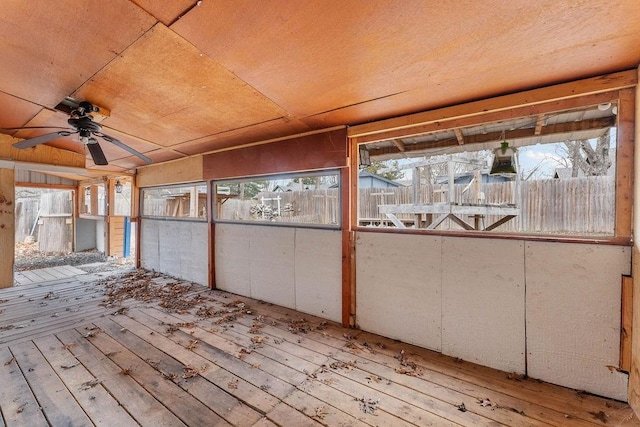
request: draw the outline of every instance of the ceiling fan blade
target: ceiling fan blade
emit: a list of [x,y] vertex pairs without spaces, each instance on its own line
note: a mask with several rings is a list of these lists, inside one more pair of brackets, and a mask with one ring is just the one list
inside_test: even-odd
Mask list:
[[58,131],[52,133],[41,135],[37,137],[26,139],[17,143],[13,144],[13,147],[20,149],[23,149],[33,147],[37,145],[42,144],[60,137],[65,137],[76,133],[78,132],[64,131]]
[[90,153],[92,158],[95,165],[108,165],[108,163],[104,153],[100,146],[97,142],[93,142],[86,145]]
[[147,163],[151,163],[154,162],[150,158],[130,147],[118,140],[105,134],[99,133],[94,133],[94,134],[101,137],[105,140],[121,148],[138,157]]

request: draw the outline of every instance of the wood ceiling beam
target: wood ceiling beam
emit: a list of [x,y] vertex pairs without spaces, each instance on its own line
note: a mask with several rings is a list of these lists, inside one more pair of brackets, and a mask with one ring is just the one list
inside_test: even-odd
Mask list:
[[453,130],[459,145],[463,145],[465,142],[464,137],[460,129],[458,128],[456,128]]
[[400,152],[404,152],[405,150],[405,146],[403,142],[401,140],[397,139],[393,139],[392,141],[395,146],[397,147]]
[[[536,134],[536,128],[528,128],[503,131],[490,132],[485,134],[469,135],[465,137],[465,144],[476,144],[489,142],[504,139],[513,140],[538,136],[546,136],[558,134],[563,134],[581,131],[604,129],[615,125],[615,118],[611,117],[563,123],[544,126],[539,134]],[[404,153],[454,146],[459,144],[458,138],[449,138],[444,140],[419,142],[415,144],[405,144],[405,148]],[[373,148],[369,150],[370,156],[372,157],[399,153],[396,146],[390,147]]]
[[17,149],[11,145],[21,140],[4,134],[0,134],[0,159],[5,160],[32,163],[48,164],[56,166],[79,168],[85,169],[86,160],[84,155],[70,151],[60,149],[45,145],[40,145],[26,149]]
[[[635,87],[638,79],[637,70],[634,69],[582,80],[506,95],[468,103],[379,121],[360,125],[349,128],[348,137],[360,137],[397,130],[408,130],[414,127],[432,123],[448,121],[455,119],[484,115],[488,113],[503,112],[514,108],[527,107],[548,102],[557,101],[628,88]],[[459,126],[447,126],[447,128],[457,127]]]
[[543,115],[539,115],[537,120],[536,123],[534,134],[536,135],[540,135],[542,131],[542,127],[544,126],[545,116]]
[[397,138],[405,138],[418,136],[437,131],[444,131],[456,128],[463,128],[482,124],[526,117],[533,117],[565,111],[574,110],[600,104],[606,102],[615,102],[618,98],[618,91],[586,96],[581,98],[575,98],[557,101],[550,103],[518,108],[510,110],[485,114],[485,115],[469,117],[427,124],[408,129],[397,130],[360,137],[350,138],[355,144],[375,142]]

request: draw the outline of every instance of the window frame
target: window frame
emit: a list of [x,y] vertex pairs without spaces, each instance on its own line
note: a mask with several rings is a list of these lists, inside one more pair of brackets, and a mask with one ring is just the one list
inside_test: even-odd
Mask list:
[[194,181],[194,182],[163,185],[144,187],[139,188],[139,216],[143,219],[148,219],[172,221],[208,222],[208,210],[204,217],[199,216],[195,217],[187,216],[188,217],[180,216],[150,215],[144,213],[145,203],[145,199],[144,195],[145,191],[177,188],[198,187],[203,187],[205,192],[198,192],[198,194],[204,194],[206,199],[204,206],[207,210],[209,207],[208,200],[210,188],[206,181]]
[[[550,100],[539,101],[534,104],[524,104],[516,105],[511,108],[482,108],[487,103],[492,104],[492,99],[435,110],[395,119],[394,125],[401,123],[409,123],[404,126],[400,126],[384,129],[383,125],[388,125],[390,121],[380,123],[376,129],[376,124],[351,128],[349,134],[352,156],[351,163],[351,179],[356,182],[351,198],[354,213],[352,217],[352,230],[360,232],[374,232],[491,238],[533,241],[548,241],[611,244],[627,246],[631,244],[631,207],[630,196],[633,190],[631,180],[633,173],[633,118],[635,114],[634,88],[625,88]],[[531,116],[537,114],[567,111],[611,101],[617,103],[618,109],[615,125],[611,126],[617,128],[614,144],[616,148],[615,167],[615,206],[612,236],[602,236],[583,234],[562,235],[558,234],[542,233],[424,229],[388,227],[372,227],[360,225],[358,175],[360,171],[359,164],[359,152],[362,145],[372,142],[431,133],[460,127],[475,126],[498,121]],[[436,117],[439,119],[421,123],[414,117],[422,114],[426,117]],[[500,103],[505,99],[519,97],[525,98],[521,93],[500,98]],[[476,113],[470,114],[470,104],[479,107]],[[459,116],[455,114],[456,109],[466,113]],[[467,144],[473,151],[473,145],[480,147],[482,144]]]
[[[87,219],[104,218],[108,216],[108,186],[106,181],[88,181],[79,183],[78,190],[78,217]],[[88,207],[89,211],[83,211],[87,206],[86,202],[87,198],[86,192],[88,188],[90,193],[89,198],[91,203]],[[103,203],[100,207],[99,199],[100,188],[103,189]],[[94,204],[92,199],[95,194],[96,200]],[[93,212],[91,208],[96,207],[96,212]],[[100,213],[101,209],[103,213]]]
[[[211,196],[212,222],[215,224],[235,224],[297,228],[323,229],[328,230],[341,230],[343,221],[342,216],[343,209],[342,190],[342,174],[339,168],[329,169],[262,175],[251,176],[238,178],[222,179],[212,180],[210,186]],[[218,217],[217,194],[217,185],[224,183],[235,183],[271,180],[282,180],[300,178],[305,178],[319,176],[328,176],[334,174],[337,180],[336,195],[336,224],[324,224],[282,221],[252,220],[254,219],[224,219]]]

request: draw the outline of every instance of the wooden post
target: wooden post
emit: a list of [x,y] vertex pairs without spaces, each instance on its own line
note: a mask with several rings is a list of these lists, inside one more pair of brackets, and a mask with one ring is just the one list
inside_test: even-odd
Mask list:
[[13,286],[14,277],[13,275],[15,252],[15,188],[14,179],[15,177],[13,169],[0,169],[0,270],[0,288],[4,288]]
[[[633,326],[631,337],[631,364],[629,374],[628,400],[629,404],[633,409],[636,415],[640,414],[640,335],[640,292],[633,292],[632,322]],[[640,198],[640,192],[638,189],[638,183],[640,183],[640,150],[635,150],[634,155],[634,160],[632,169],[635,183],[632,192],[634,206],[633,227],[636,234],[640,229]],[[632,277],[640,277],[640,244],[637,238],[633,240],[632,257]],[[635,117],[634,122],[636,125],[632,136],[634,141],[640,141],[640,101],[640,89],[636,85],[635,110]],[[640,77],[640,67],[638,67],[636,76]]]
[[193,185],[190,190],[190,194],[189,217],[192,218],[197,218],[198,216],[198,211],[199,197],[198,192],[197,185]]
[[635,90],[631,89],[625,89],[620,91],[618,112],[617,147],[616,154],[617,158],[616,175],[616,180],[615,233],[616,237],[631,237],[632,209],[633,197],[634,143],[636,130],[635,115]]
[[449,203],[452,205],[455,203],[455,163],[451,160],[447,162],[448,178]]
[[632,335],[633,305],[633,278],[630,276],[623,276],[622,279],[621,328],[620,364],[620,369],[626,372],[629,372],[631,368],[631,353],[632,349],[631,344]]
[[358,224],[358,189],[357,185],[358,179],[358,145],[347,139],[347,149],[349,166],[340,170],[341,178],[341,193],[342,213],[341,217],[342,237],[342,324],[346,327],[356,327],[356,303],[355,299],[356,291],[355,262],[355,234],[352,230],[353,225]]

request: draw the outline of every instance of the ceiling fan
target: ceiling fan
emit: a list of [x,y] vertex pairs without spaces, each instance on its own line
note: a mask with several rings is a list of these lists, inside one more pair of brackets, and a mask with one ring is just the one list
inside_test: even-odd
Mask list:
[[[21,141],[12,145],[16,148],[24,149],[36,146],[58,138],[72,135],[79,134],[80,141],[87,147],[95,165],[107,165],[108,162],[103,151],[95,137],[98,137],[121,148],[138,157],[147,163],[152,163],[152,159],[126,145],[117,139],[102,133],[102,127],[99,123],[95,122],[91,113],[100,111],[97,107],[87,101],[83,101],[70,111],[70,117],[67,121],[73,129],[59,128],[60,129],[65,129]],[[3,130],[44,129],[53,129],[59,127],[51,126],[39,126],[37,127],[1,128]]]

